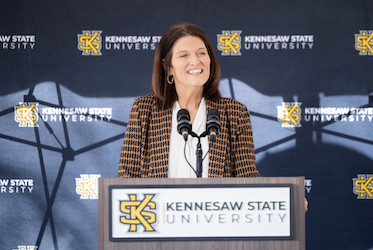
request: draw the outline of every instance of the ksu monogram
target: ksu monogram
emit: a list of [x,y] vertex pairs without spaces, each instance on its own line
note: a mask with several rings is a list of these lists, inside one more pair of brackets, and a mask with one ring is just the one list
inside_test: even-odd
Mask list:
[[359,51],[359,55],[368,55],[372,56],[373,54],[373,31],[368,31],[364,30],[359,32],[361,33],[359,34],[355,34],[355,49]]
[[37,250],[38,247],[36,246],[17,246],[17,248],[15,249],[12,250]]
[[353,178],[353,183],[354,187],[353,190],[354,194],[358,195],[357,198],[360,199],[373,199],[373,175],[358,175],[358,178]]
[[38,111],[37,107],[38,103],[19,103],[20,105],[14,107],[14,120],[19,123],[19,127],[38,127],[37,123],[38,119]]
[[283,102],[281,106],[277,106],[278,121],[282,122],[282,127],[301,127],[300,121],[301,119],[301,112],[300,105],[301,107],[301,102],[293,102],[287,103]]
[[147,207],[153,210],[156,209],[156,203],[151,201],[155,194],[145,194],[143,200],[137,200],[137,196],[134,194],[129,195],[130,201],[120,201],[120,211],[125,214],[127,214],[129,218],[125,216],[120,216],[120,221],[121,223],[130,225],[129,232],[137,232],[137,226],[142,225],[146,232],[153,232],[156,230],[150,225],[156,222],[156,214],[152,212],[143,210]]
[[102,31],[83,31],[82,34],[78,34],[78,48],[81,52],[82,50],[82,55],[102,55],[101,51],[102,45],[102,40],[101,35]]
[[241,55],[240,48],[241,50],[241,37],[240,35],[242,31],[236,31],[222,31],[222,34],[217,35],[218,49],[220,51],[221,51],[223,56],[234,55]]
[[98,174],[96,175],[93,174],[89,175],[80,174],[81,178],[75,178],[76,182],[76,193],[80,195],[80,199],[98,199],[98,178],[102,176]]

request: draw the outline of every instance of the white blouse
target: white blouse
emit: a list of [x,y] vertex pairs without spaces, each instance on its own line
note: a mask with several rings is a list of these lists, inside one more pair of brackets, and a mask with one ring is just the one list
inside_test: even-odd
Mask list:
[[[177,128],[177,112],[181,109],[179,103],[176,101],[173,106],[172,117],[172,125],[170,139],[169,165],[168,176],[170,178],[196,178],[196,175],[189,165],[185,159],[184,154],[184,148],[185,142],[182,135],[178,133]],[[198,109],[194,122],[192,126],[192,130],[198,135],[202,134],[206,129],[206,103],[203,97]],[[196,169],[196,151],[197,147],[198,139],[193,137],[189,135],[186,147],[186,157],[189,162],[192,166],[195,171]],[[201,138],[201,143],[203,154],[204,159],[202,163],[202,177],[207,179],[208,175],[208,149],[208,136]]]

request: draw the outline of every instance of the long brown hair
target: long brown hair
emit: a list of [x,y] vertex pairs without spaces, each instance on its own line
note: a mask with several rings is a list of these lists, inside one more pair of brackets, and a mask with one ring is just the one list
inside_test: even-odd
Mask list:
[[218,88],[221,74],[220,67],[212,47],[203,31],[195,25],[187,23],[181,23],[183,24],[178,24],[171,27],[164,33],[156,49],[154,59],[152,81],[153,92],[160,101],[161,107],[163,109],[171,108],[173,104],[177,99],[177,95],[175,87],[175,84],[168,84],[167,79],[168,73],[171,67],[172,49],[176,41],[182,37],[189,35],[200,38],[204,42],[211,60],[210,67],[210,75],[208,81],[204,84],[203,97],[208,100],[212,100],[222,98]]

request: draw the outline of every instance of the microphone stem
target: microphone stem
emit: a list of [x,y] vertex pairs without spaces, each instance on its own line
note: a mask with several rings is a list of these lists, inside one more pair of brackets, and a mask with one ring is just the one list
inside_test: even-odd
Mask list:
[[202,148],[200,140],[200,137],[197,137],[198,139],[197,147],[196,152],[196,166],[197,174],[197,178],[201,178],[202,176],[202,154],[203,156]]
[[208,135],[206,130],[205,132],[204,132],[199,136],[192,131],[191,130],[190,135],[193,137],[197,138],[198,140],[196,152],[196,172],[197,178],[201,178],[202,176],[203,167],[202,166],[203,156],[202,158],[203,154],[201,143],[201,138],[202,138]]

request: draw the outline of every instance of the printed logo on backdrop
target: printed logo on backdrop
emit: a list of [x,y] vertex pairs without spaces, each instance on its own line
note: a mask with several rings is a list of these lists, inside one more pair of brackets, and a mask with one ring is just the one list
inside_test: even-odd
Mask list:
[[64,120],[68,122],[89,122],[106,121],[110,121],[113,115],[112,108],[84,107],[57,108],[55,107],[45,107],[41,109],[41,114],[42,120],[46,122],[49,121],[54,122],[58,121],[60,122]]
[[36,42],[36,36],[34,35],[0,35],[0,39],[1,49],[6,50],[33,50],[35,46]]
[[302,103],[300,102],[283,102],[281,106],[277,106],[277,117],[278,121],[282,122],[282,127],[301,127],[300,120],[301,122],[301,111],[300,107]]
[[299,35],[295,34],[291,35],[287,34],[277,35],[242,35],[242,39],[240,34],[244,31],[232,30],[224,30],[221,34],[217,34],[217,49],[223,53],[220,54],[224,56],[233,55],[241,55],[241,48],[247,51],[252,50],[250,51],[279,50],[311,50],[314,45],[314,35],[308,34]]
[[80,178],[75,178],[76,184],[76,192],[79,196],[80,194],[80,199],[98,199],[98,178],[102,177],[101,176],[100,174],[82,174],[81,173]]
[[152,225],[156,222],[156,213],[153,211],[156,210],[156,203],[152,201],[155,195],[156,194],[144,194],[144,200],[138,200],[136,194],[132,194],[127,196],[129,196],[130,200],[122,201],[120,203],[120,211],[127,216],[120,216],[120,221],[121,223],[129,225],[129,232],[138,232],[138,226],[142,226],[146,232],[151,232],[156,231]]
[[0,193],[3,194],[31,194],[33,190],[34,186],[34,184],[33,179],[0,179]]
[[94,107],[77,107],[67,108],[48,107],[38,108],[39,103],[35,102],[24,103],[20,102],[18,106],[14,106],[14,119],[18,124],[19,127],[38,127],[37,123],[40,117],[43,122],[61,122],[63,121],[76,123],[81,122],[89,122],[110,121],[113,115],[112,108]]
[[17,246],[17,248],[15,249],[12,250],[36,250],[39,248],[36,246]]
[[312,186],[312,179],[305,179],[304,182],[305,189],[307,194],[309,194],[311,192]]
[[19,103],[19,106],[15,106],[14,109],[14,120],[18,123],[19,123],[18,127],[38,127],[37,123],[38,119],[38,103],[33,103],[29,102],[31,103]]
[[367,55],[372,56],[373,54],[373,31],[361,30],[359,34],[355,34],[355,48],[358,52],[359,50],[359,55]]
[[300,102],[283,102],[281,106],[277,106],[277,117],[278,121],[282,123],[281,127],[301,127],[301,121],[306,122],[325,122],[334,121],[347,122],[373,122],[373,108],[371,107],[366,108],[344,107],[305,107],[301,109],[300,107],[302,103]]
[[97,30],[93,31],[89,31],[83,30],[82,34],[78,34],[78,48],[81,52],[82,50],[82,55],[94,55],[98,56],[103,54],[101,52],[102,44],[102,40],[101,35],[102,31]]
[[357,199],[373,199],[373,175],[368,175],[358,175],[357,178],[353,178],[353,193],[357,195]]
[[305,107],[304,110],[304,118],[305,122],[317,122],[331,121],[352,122],[373,122],[373,108],[370,107],[366,108],[342,107]]
[[156,46],[160,40],[161,36],[141,35],[112,35],[102,36],[103,30],[83,30],[82,34],[78,34],[78,50],[82,51],[82,55],[94,55],[99,56],[103,54],[103,51],[146,51],[150,50],[153,51],[156,49]]
[[245,49],[248,50],[312,50],[314,43],[314,36],[312,35],[254,35],[245,36]]
[[241,35],[242,31],[236,30],[232,31],[222,31],[222,34],[218,34],[217,37],[218,46],[218,50],[222,52],[221,55],[225,56],[232,55],[237,55],[235,56],[241,55],[241,38],[240,33]]

